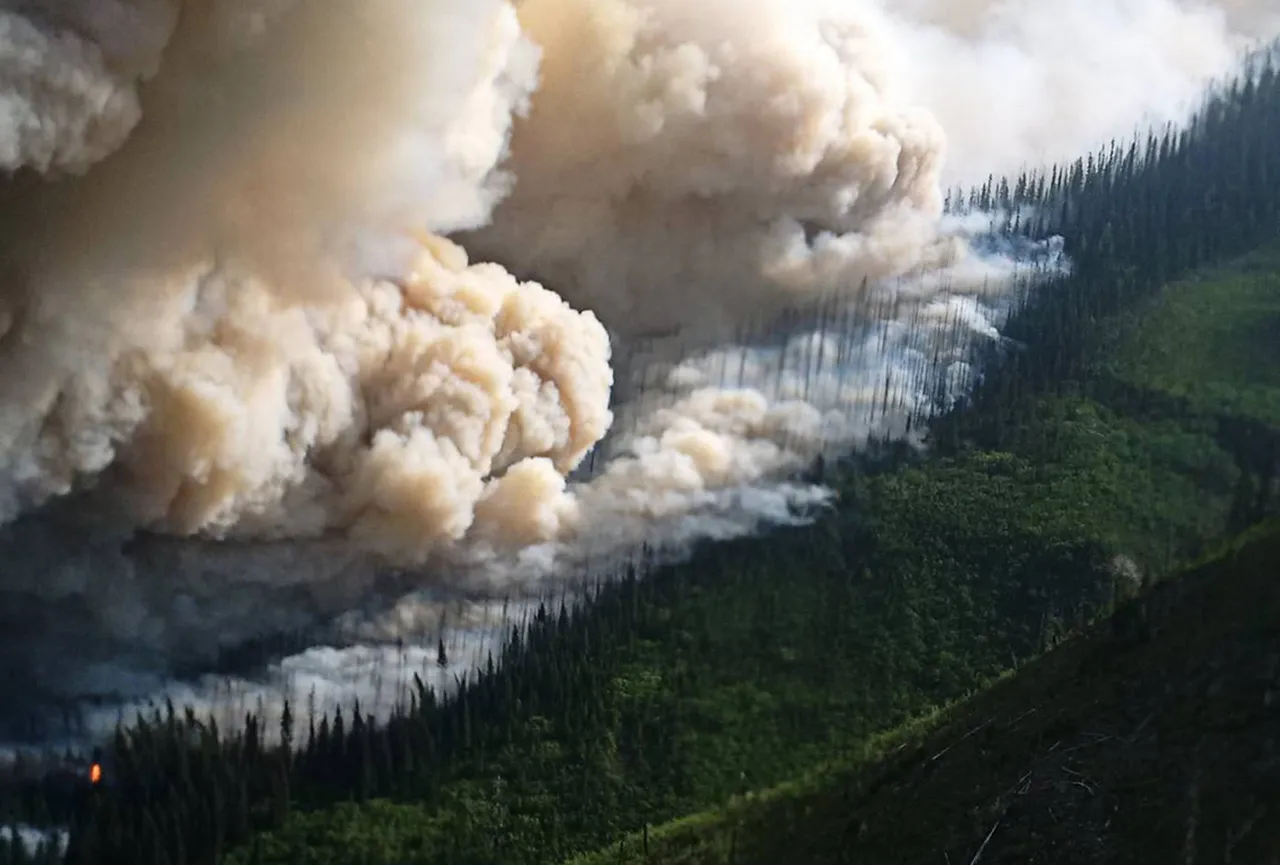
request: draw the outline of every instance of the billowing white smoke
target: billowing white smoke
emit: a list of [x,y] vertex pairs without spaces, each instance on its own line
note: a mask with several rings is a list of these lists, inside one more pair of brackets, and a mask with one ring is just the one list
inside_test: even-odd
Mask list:
[[835,292],[855,293],[864,281],[947,264],[960,254],[956,244],[936,231],[943,204],[938,181],[945,148],[944,132],[931,115],[896,98],[893,70],[884,62],[885,25],[873,11],[833,0],[756,0],[746,6],[729,0],[634,2],[628,0],[526,0],[520,12],[527,34],[545,49],[541,87],[528,120],[517,127],[510,164],[519,180],[486,228],[466,238],[469,247],[545,279],[572,302],[597,311],[610,327],[627,335],[700,331],[729,336],[747,320],[765,321],[780,309]]
[[0,7],[0,147],[0,168],[9,171],[27,167],[43,173],[82,172],[120,146],[140,119],[141,111],[135,87],[140,78],[154,74],[178,13],[174,0],[107,0],[91,5],[74,0],[46,0],[42,2],[10,2]]
[[[492,265],[469,265],[462,248],[429,233],[477,227],[510,181],[498,170],[509,124],[534,86],[534,53],[505,2],[457,7],[385,0],[355,5],[214,3],[186,5],[136,134],[84,182],[14,192],[15,206],[40,204],[41,214],[12,255],[18,274],[6,295],[6,366],[22,374],[0,379],[0,504],[8,517],[92,482],[107,485],[131,525],[167,534],[254,542],[341,536],[392,564],[421,565],[438,548],[470,541],[507,550],[613,534],[613,516],[678,517],[709,489],[727,489],[797,465],[805,455],[774,440],[804,405],[771,407],[757,393],[700,391],[636,427],[654,440],[583,488],[566,489],[565,477],[609,428],[610,346],[595,316]],[[694,15],[680,7],[528,2],[519,22],[544,51],[539,102],[508,165],[521,180],[491,229],[464,242],[535,272],[608,320],[704,337],[794,304],[879,278],[952,263],[964,250],[938,233],[942,132],[926,113],[895,106],[878,63],[876,22],[817,2],[805,11],[758,3],[769,40],[734,32],[716,2]],[[586,186],[545,212],[521,211],[577,173]],[[563,139],[574,111],[591,131],[576,151]],[[554,260],[524,252],[549,248],[545,226],[565,242]],[[593,270],[586,280],[564,270],[567,259]],[[594,75],[596,61],[620,66],[617,76]]]
[[[0,587],[13,640],[0,668],[25,669],[73,691],[86,685],[56,648],[66,632],[92,635],[102,656],[140,647],[162,656],[335,614],[357,604],[385,565],[473,591],[526,589],[560,568],[603,562],[645,540],[679,546],[792,519],[826,492],[785,478],[819,453],[900,429],[905,415],[932,402],[936,374],[962,389],[970,377],[963,344],[938,346],[958,321],[980,336],[996,335],[989,309],[971,294],[1005,286],[1019,255],[975,253],[966,241],[983,223],[941,218],[948,124],[961,166],[994,155],[997,168],[1037,157],[1043,143],[1109,134],[1144,111],[1171,112],[1202,75],[1226,69],[1234,38],[1214,13],[1168,1],[1095,0],[1096,18],[1070,16],[1076,51],[1039,53],[1047,10],[1013,3],[976,29],[922,0],[905,13],[847,0],[524,0],[517,9],[504,0],[173,0],[0,2],[0,158],[13,175],[0,194],[0,515],[7,566]],[[1092,19],[1105,29],[1122,20],[1149,76],[1182,75],[1161,93],[1095,91],[1116,109],[1043,112],[1094,56],[1122,78],[1127,55],[1083,29]],[[812,315],[788,340],[748,346],[733,338],[794,307]],[[1013,52],[1037,71],[992,87],[991,65]],[[965,89],[986,94],[955,120],[953,94]],[[598,456],[588,477],[573,474],[594,447]],[[138,529],[162,539],[124,546]]]
[[875,0],[889,14],[886,50],[898,64],[901,86],[907,97],[928,106],[946,130],[950,147],[946,177],[949,182],[977,182],[1055,161],[1074,159],[1112,139],[1183,121],[1198,103],[1207,80],[1233,72],[1245,48],[1280,31],[1280,7],[1266,0],[1074,0],[1055,4],[1038,0]]
[[[424,239],[412,260],[398,261],[391,231],[452,229],[479,223],[505,181],[495,172],[511,117],[531,88],[534,56],[505,3],[473,4],[459,16],[414,12],[414,4],[382,0],[358,5],[281,7],[259,35],[251,3],[189,6],[136,136],[85,183],[49,189],[50,215],[36,227],[21,277],[4,298],[14,326],[3,346],[10,375],[1,379],[0,515],[11,516],[103,473],[136,525],[173,534],[263,540],[316,537],[336,529],[395,560],[416,562],[437,543],[459,540],[471,528],[479,500],[500,491],[503,473],[526,458],[566,473],[607,428],[610,373],[606,334],[589,313],[576,313],[548,290],[518,283],[496,266],[469,266],[462,250],[437,236]],[[395,269],[394,278],[348,281],[343,270],[374,264]]]

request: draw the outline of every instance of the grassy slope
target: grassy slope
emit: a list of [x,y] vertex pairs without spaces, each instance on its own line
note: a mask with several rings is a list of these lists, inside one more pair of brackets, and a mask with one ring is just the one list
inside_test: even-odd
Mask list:
[[1103,535],[1157,573],[1170,570],[1222,533],[1238,494],[1242,472],[1256,471],[1257,435],[1275,437],[1280,426],[1280,246],[1274,244],[1227,266],[1210,270],[1168,287],[1151,301],[1103,325],[1094,341],[1094,361],[1087,381],[1070,386],[1067,393],[1041,401],[1042,422],[1036,425],[1051,440],[1043,455],[1066,466],[1091,461],[1090,477],[1112,487],[1089,492],[1107,512]]
[[737,799],[727,807],[655,829],[645,841],[637,837],[573,864],[650,863],[689,865],[866,862],[968,862],[983,845],[983,863],[1280,862],[1280,540],[1280,523],[1273,521],[1217,559],[1157,588],[1144,599],[1149,638],[1138,629],[1100,627],[1080,638],[1072,639],[966,703],[879,741],[861,761],[804,782]]
[[[1122,552],[1153,573],[1196,555],[1226,531],[1244,460],[1223,418],[1269,423],[1280,389],[1273,369],[1246,361],[1276,349],[1257,324],[1280,312],[1273,259],[1262,253],[1237,265],[1170,288],[1151,308],[1120,323],[1096,347],[1098,388],[1086,386],[1038,399],[1036,418],[1000,453],[974,452],[871,477],[849,476],[840,482],[847,505],[811,527],[712,551],[655,578],[639,632],[589,660],[599,672],[600,698],[618,720],[614,725],[556,734],[541,717],[521,717],[521,743],[457,765],[436,800],[347,804],[296,812],[284,827],[262,838],[262,863],[542,862],[598,847],[636,828],[716,805],[743,789],[770,787],[834,758],[864,752],[870,736],[972,690],[1086,620],[1112,596],[1104,559]],[[659,719],[668,733],[660,752],[636,745],[636,719]],[[1133,408],[1133,390],[1173,397]]]
[[1226,415],[1250,417],[1271,424],[1280,424],[1280,245],[1259,251],[1227,268],[1212,271],[1174,287],[1162,294],[1148,307],[1122,318],[1110,335],[1119,347],[1105,371],[1128,384],[1185,399],[1192,409],[1203,415]]

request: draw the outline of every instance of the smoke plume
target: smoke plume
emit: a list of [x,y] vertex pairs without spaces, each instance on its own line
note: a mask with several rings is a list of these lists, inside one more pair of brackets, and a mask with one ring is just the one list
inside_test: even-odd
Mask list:
[[950,150],[946,175],[948,181],[975,182],[1053,161],[1072,160],[1112,139],[1183,121],[1196,106],[1207,80],[1232,72],[1247,47],[1280,32],[1280,10],[1263,0],[1084,0],[1058,4],[1019,0],[886,0],[879,4],[890,11],[887,50],[897,63],[905,96],[928,106],[947,131]]
[[[79,693],[112,676],[85,661],[206,658],[219,645],[335,617],[384,592],[403,595],[426,584],[465,593],[531,593],[553,576],[612,562],[642,542],[672,549],[800,519],[829,493],[793,477],[818,454],[856,447],[873,435],[905,435],[907,418],[969,385],[969,342],[998,337],[1000,294],[1019,268],[1066,266],[1053,239],[1021,250],[974,244],[990,219],[943,217],[943,184],[1058,156],[1151,119],[1177,120],[1207,76],[1227,71],[1242,39],[1277,28],[1261,2],[1211,6],[1167,0],[1093,0],[1064,9],[1029,2],[885,5],[834,0],[310,0],[0,0],[0,220],[0,549],[0,625],[14,636],[0,655],[0,673],[25,676],[12,687]],[[59,648],[73,632],[84,649],[72,660]]]

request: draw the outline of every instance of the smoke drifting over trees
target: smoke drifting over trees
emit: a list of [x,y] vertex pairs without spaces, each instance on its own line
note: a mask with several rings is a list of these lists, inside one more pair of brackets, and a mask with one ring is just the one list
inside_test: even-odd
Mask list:
[[[11,175],[2,192],[4,285],[0,286],[0,519],[4,520],[1,626],[20,636],[6,664],[36,669],[49,687],[77,690],[55,650],[65,629],[86,633],[87,652],[188,651],[347,610],[383,568],[421,569],[458,588],[513,592],[561,570],[607,560],[638,544],[737,535],[823,499],[822,489],[787,479],[823,451],[854,447],[872,435],[905,435],[907,417],[936,407],[940,382],[965,385],[969,343],[998,333],[1003,289],[1066,265],[1052,243],[976,244],[994,216],[943,217],[949,157],[964,176],[1042,157],[1050,143],[1091,143],[1149,115],[1168,119],[1185,110],[1204,77],[1229,69],[1242,35],[1266,35],[1265,6],[1096,1],[1068,14],[1024,3],[959,16],[952,5],[917,3],[891,13],[872,3],[594,0],[316,1],[63,2],[6,4],[0,14],[0,163]],[[1104,90],[1136,53],[1157,89]],[[765,344],[784,312],[800,316],[784,349]],[[1047,27],[1072,50],[1045,51]]]

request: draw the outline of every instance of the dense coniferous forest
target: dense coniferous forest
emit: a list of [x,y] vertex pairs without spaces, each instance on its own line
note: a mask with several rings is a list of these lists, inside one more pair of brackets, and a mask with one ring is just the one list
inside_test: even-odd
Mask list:
[[[1280,381],[1268,376],[1280,360],[1280,256],[1266,248],[1280,238],[1280,66],[1273,50],[1253,57],[1243,75],[1216,88],[1189,126],[1114,145],[1070,165],[989,182],[948,205],[1004,213],[1006,238],[1064,237],[1073,269],[1024,293],[970,400],[930,422],[931,451],[920,458],[889,445],[825,470],[841,504],[805,527],[701,549],[686,563],[634,572],[595,589],[581,605],[545,604],[526,627],[515,626],[499,656],[444,700],[420,682],[395,718],[378,724],[358,704],[323,718],[292,704],[268,744],[262,720],[251,713],[232,731],[172,705],[118,732],[107,748],[110,781],[90,790],[34,783],[8,799],[0,823],[68,826],[67,863],[141,865],[357,863],[553,863],[609,846],[634,832],[864,752],[872,736],[965,695],[1054,646],[1220,539],[1280,511]],[[64,860],[52,844],[37,852],[0,839],[0,865]],[[1216,377],[1208,357],[1240,365]],[[1199,338],[1222,340],[1195,350]]]
[[1273,755],[1280,667],[1274,624],[1280,614],[1280,586],[1274,576],[1280,550],[1280,520],[1271,520],[1235,537],[1186,572],[1119,608],[1109,621],[1065,643],[969,700],[878,737],[848,763],[807,774],[777,787],[738,796],[708,811],[638,832],[592,854],[574,858],[571,865],[771,865],[778,862],[997,862],[1114,863],[1192,861],[1270,863],[1280,851],[1280,769]]

